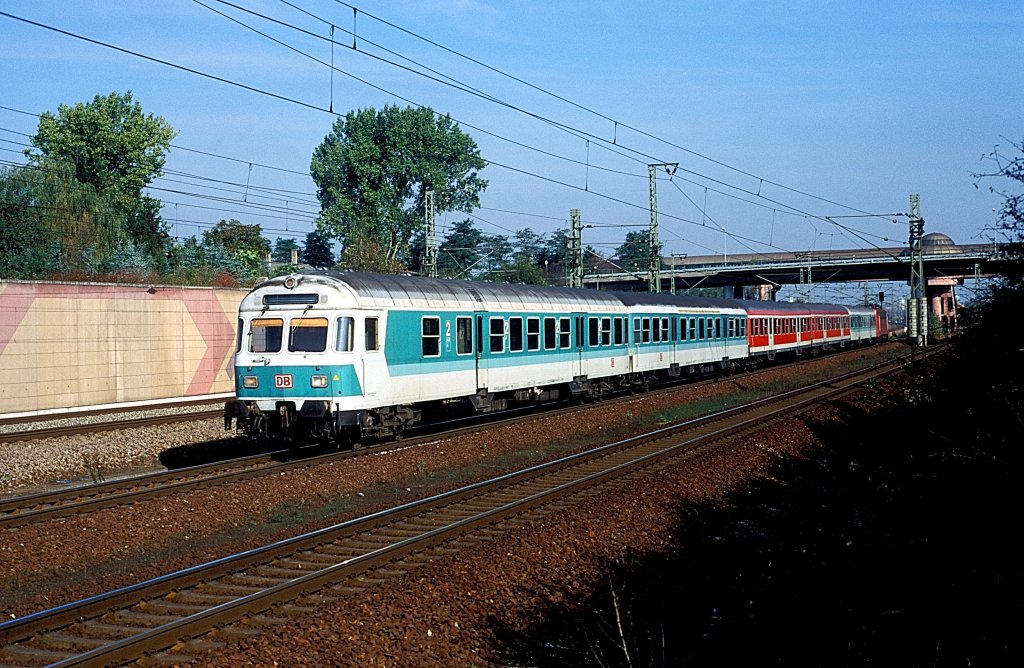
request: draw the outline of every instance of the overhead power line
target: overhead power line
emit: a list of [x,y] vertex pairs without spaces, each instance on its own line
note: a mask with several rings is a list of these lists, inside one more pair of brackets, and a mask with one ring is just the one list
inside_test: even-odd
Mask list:
[[[323,107],[242,83],[180,65],[175,63],[64,30],[4,12],[0,12],[2,16],[90,43],[203,77],[307,108],[335,115],[340,115]],[[639,209],[646,208],[584,187],[575,186],[571,184],[526,170],[491,161],[494,165],[562,186],[584,191],[602,198]],[[707,176],[691,170],[684,170],[698,177],[708,179],[739,191],[774,202],[777,206],[795,211],[799,210],[763,196],[723,182],[714,180]],[[471,127],[485,133],[541,153],[580,164],[584,163],[550,153],[529,145],[514,141],[464,123],[467,127]],[[372,87],[404,100],[404,98],[332,66],[335,70],[359,80]],[[681,217],[664,214],[666,217],[690,224],[697,223]],[[834,221],[812,214],[805,214],[837,226]],[[318,59],[307,55],[322,64],[327,65]],[[415,103],[405,100],[411,104]]]

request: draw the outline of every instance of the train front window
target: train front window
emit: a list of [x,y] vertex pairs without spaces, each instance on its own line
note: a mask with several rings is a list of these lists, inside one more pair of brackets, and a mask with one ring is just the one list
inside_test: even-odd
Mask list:
[[283,330],[283,320],[279,318],[257,318],[252,321],[250,327],[250,336],[249,351],[255,353],[263,353],[280,352]]
[[294,318],[290,320],[289,343],[288,348],[289,352],[322,352],[326,351],[328,323],[327,318],[319,317],[315,318]]

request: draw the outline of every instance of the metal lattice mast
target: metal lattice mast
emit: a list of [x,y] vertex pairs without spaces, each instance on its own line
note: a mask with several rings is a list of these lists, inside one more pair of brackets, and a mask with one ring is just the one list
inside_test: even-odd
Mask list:
[[582,288],[584,271],[583,254],[581,209],[570,209],[570,232],[566,239],[566,279],[568,287],[577,288]]
[[660,270],[661,264],[660,247],[658,229],[658,214],[656,184],[656,173],[658,167],[663,167],[670,178],[675,172],[679,163],[657,163],[648,165],[649,173],[649,198],[650,218],[648,260],[648,292],[661,292]]
[[648,261],[648,292],[660,292],[660,265],[658,231],[656,176],[657,165],[651,164],[649,168],[649,205],[650,211]]
[[433,191],[428,189],[425,193],[424,203],[425,227],[425,251],[422,266],[423,274],[433,278],[437,278],[437,261],[438,251],[436,239],[436,228]]
[[923,249],[922,245],[924,221],[920,214],[920,195],[911,193],[910,198],[909,225],[909,238],[911,273],[910,280],[910,304],[908,310],[908,324],[910,337],[919,345],[927,346],[928,314],[927,309],[926,286],[923,265]]

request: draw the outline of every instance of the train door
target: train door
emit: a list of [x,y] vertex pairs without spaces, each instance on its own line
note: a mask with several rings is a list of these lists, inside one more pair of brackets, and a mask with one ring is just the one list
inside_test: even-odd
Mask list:
[[573,362],[573,375],[577,377],[586,375],[586,366],[584,354],[584,343],[586,339],[586,318],[583,314],[575,313],[573,315],[575,334]]
[[364,316],[361,323],[356,323],[357,327],[361,325],[362,329],[361,336],[357,336],[357,350],[361,350],[358,356],[361,365],[363,394],[368,397],[377,397],[386,382],[386,366],[382,352],[382,345],[380,319],[378,314]]
[[476,374],[476,379],[477,391],[488,388],[487,371],[487,358],[484,353],[486,341],[484,333],[485,319],[486,311],[475,311],[475,320],[474,351]]
[[625,334],[627,347],[627,373],[633,373],[636,371],[636,362],[638,338],[634,323],[636,320],[632,317],[625,317],[625,324],[626,330]]

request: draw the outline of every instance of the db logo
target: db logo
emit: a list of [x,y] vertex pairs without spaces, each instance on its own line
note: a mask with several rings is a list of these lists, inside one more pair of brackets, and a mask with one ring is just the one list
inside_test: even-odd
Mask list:
[[274,387],[280,389],[289,389],[293,387],[293,382],[292,375],[288,374],[276,374],[274,377]]

